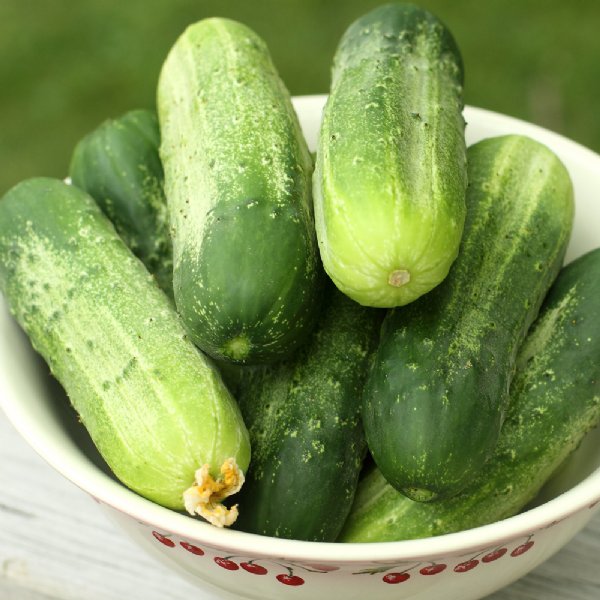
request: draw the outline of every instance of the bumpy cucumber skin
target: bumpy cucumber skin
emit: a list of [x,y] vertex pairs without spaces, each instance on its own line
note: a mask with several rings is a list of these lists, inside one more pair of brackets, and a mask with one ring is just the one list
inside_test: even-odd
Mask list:
[[[466,160],[462,94],[463,68],[460,53],[450,33],[440,21],[428,12],[410,4],[391,4],[376,9],[354,22],[343,36],[335,56],[331,90],[323,115],[314,180],[315,219],[321,257],[326,271],[340,290],[361,304],[382,307],[392,307],[407,304],[436,286],[444,279],[457,255],[465,218]],[[391,285],[393,272],[408,272],[410,280],[402,285]]]
[[248,28],[231,20],[210,18],[190,26],[177,41],[163,65],[158,88],[158,107],[162,138],[161,155],[165,169],[165,188],[170,212],[174,249],[174,290],[177,307],[194,342],[213,357],[241,363],[271,362],[289,356],[305,339],[314,326],[318,312],[322,275],[314,228],[311,194],[312,162],[287,91],[276,71],[264,42]]
[[69,172],[72,182],[92,196],[112,222],[126,244],[156,278],[161,288],[172,297],[172,250],[169,229],[167,207],[163,189],[164,174],[159,155],[160,135],[156,113],[146,110],[133,110],[115,119],[106,121],[83,138],[76,146],[71,160]]
[[143,496],[169,508],[183,509],[182,492],[194,483],[195,470],[208,462],[215,477],[226,458],[233,457],[244,472],[249,464],[249,439],[240,412],[217,371],[190,341],[171,303],[139,260],[128,249],[92,198],[77,188],[52,179],[40,178],[25,181],[11,189],[0,202],[0,285],[11,310],[66,391],[88,432],[114,474],[126,485]]
[[469,483],[493,452],[504,415],[517,350],[536,315],[543,298],[561,266],[573,223],[573,188],[566,169],[550,149],[524,136],[507,136],[487,139],[469,148],[469,188],[467,192],[467,218],[459,256],[444,283],[412,305],[390,311],[383,324],[381,342],[365,388],[363,416],[368,443],[376,463],[389,482],[414,500],[428,501],[454,495]]
[[243,530],[264,535],[311,541],[335,541],[350,509],[366,448],[360,416],[360,395],[383,315],[382,311],[361,307],[331,286],[333,294],[309,343],[289,362],[246,370],[238,382],[237,398],[250,433],[253,459],[243,489],[239,496],[240,516],[235,526]]
[[582,440],[587,431],[600,423],[600,308],[598,301],[600,290],[600,248],[581,257],[563,269],[548,295],[538,317],[519,352],[516,374],[511,386],[511,399],[508,413],[494,455],[473,483],[458,496],[444,501],[425,504],[411,501],[389,485],[376,468],[359,485],[354,506],[340,539],[346,542],[370,542],[420,538],[459,531],[497,521],[516,514],[534,498],[542,486]]

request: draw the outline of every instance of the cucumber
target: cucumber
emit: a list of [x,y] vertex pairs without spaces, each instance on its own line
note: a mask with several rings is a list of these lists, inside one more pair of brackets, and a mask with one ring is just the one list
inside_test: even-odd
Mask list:
[[193,341],[213,357],[241,363],[269,362],[285,358],[303,343],[314,326],[318,313],[322,274],[314,229],[311,194],[312,162],[287,90],[277,74],[264,42],[246,26],[226,19],[210,18],[189,26],[172,48],[161,71],[158,89],[158,110],[161,133],[161,155],[165,169],[165,187],[171,222],[174,248],[174,291],[176,304]]
[[539,316],[519,351],[516,374],[512,384],[509,410],[493,457],[474,481],[457,497],[434,503],[420,503],[409,500],[387,483],[377,468],[361,481],[353,508],[340,539],[345,542],[390,541],[439,535],[467,529],[503,519],[517,513],[535,497],[541,487],[579,444],[588,430],[600,423],[600,306],[600,248],[577,259],[562,270],[545,301]]
[[432,14],[411,4],[388,4],[371,11],[354,22],[343,35],[335,55],[330,95],[325,108],[320,133],[314,181],[315,219],[321,257],[326,271],[339,289],[361,304],[380,307],[393,307],[409,303],[438,285],[446,276],[457,255],[465,218],[466,158],[462,96],[463,68],[460,52],[449,30]]
[[292,360],[276,365],[246,368],[238,383],[237,398],[250,434],[252,449],[252,462],[239,498],[240,515],[235,528],[264,535],[303,540],[335,541],[350,509],[366,449],[364,434],[360,420],[360,395],[370,357],[375,345],[382,316],[381,311],[361,307],[331,286],[334,291],[309,342]]
[[363,418],[369,447],[380,470],[392,485],[414,500],[429,501],[454,495],[471,481],[494,450],[506,407],[516,353],[563,261],[572,226],[574,209],[572,184],[566,168],[549,149],[528,137],[512,135],[487,139],[469,148],[469,187],[467,193],[467,218],[459,256],[445,282],[415,303],[390,311],[383,324],[381,341],[364,391]]
[[160,136],[156,114],[147,110],[133,110],[115,119],[106,121],[79,141],[74,150],[69,171],[72,182],[93,197],[115,226],[116,230],[136,256],[140,258],[165,292],[172,296],[172,251],[168,223],[167,208],[163,190],[163,170],[159,155]]
[[[214,488],[217,495],[224,495],[218,470],[222,468],[241,479],[249,463],[249,437],[238,408],[217,371],[190,342],[169,298],[160,290],[141,262],[129,250],[92,198],[77,188],[54,179],[36,178],[17,184],[0,202],[0,285],[11,310],[68,395],[97,448],[118,479],[137,493],[168,508],[184,509],[184,492],[195,493],[194,478],[207,464],[209,471],[198,484]],[[202,514],[217,524],[228,524],[229,516],[222,505],[215,502]]]

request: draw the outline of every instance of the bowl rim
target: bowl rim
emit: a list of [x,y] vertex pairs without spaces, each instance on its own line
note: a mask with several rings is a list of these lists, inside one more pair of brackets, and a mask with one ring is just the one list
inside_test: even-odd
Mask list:
[[[511,517],[475,528],[433,537],[403,541],[358,543],[314,542],[269,537],[228,529],[220,529],[181,513],[160,506],[130,490],[104,473],[83,454],[69,452],[66,446],[45,433],[44,428],[27,414],[20,402],[10,401],[10,394],[0,394],[0,406],[13,426],[35,451],[59,473],[103,504],[161,532],[171,533],[183,539],[249,556],[277,556],[301,561],[345,564],[399,561],[464,553],[527,535],[564,519],[574,513],[593,506],[600,501],[600,467],[570,489],[542,504]],[[591,160],[600,170],[600,156],[589,149],[561,135],[522,120],[481,108],[465,106],[465,115],[467,122],[472,118],[490,120],[505,125],[515,125],[521,134],[544,138],[564,147],[569,154],[576,153],[578,161],[587,163]],[[314,110],[326,100],[325,94],[294,97],[295,108],[304,106]],[[0,297],[0,304],[6,308],[6,302]]]

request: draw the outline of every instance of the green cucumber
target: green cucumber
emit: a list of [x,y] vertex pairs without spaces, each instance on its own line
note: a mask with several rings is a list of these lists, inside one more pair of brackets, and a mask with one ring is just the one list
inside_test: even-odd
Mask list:
[[76,146],[71,160],[69,172],[72,182],[92,196],[112,222],[126,244],[156,278],[161,288],[172,297],[172,251],[168,223],[167,208],[163,190],[163,170],[159,155],[160,136],[156,114],[147,110],[133,110],[118,118],[106,121],[83,138]]
[[364,434],[360,420],[360,394],[383,315],[378,310],[361,307],[331,286],[334,291],[309,342],[293,359],[283,363],[252,368],[245,371],[238,382],[237,397],[250,434],[252,449],[252,462],[239,498],[240,514],[236,527],[246,531],[271,536],[314,541],[335,541],[350,509],[366,449]]
[[462,97],[463,67],[459,50],[449,30],[432,14],[411,4],[391,4],[377,8],[355,21],[344,34],[335,55],[330,96],[325,107],[320,134],[314,181],[315,218],[321,256],[326,271],[339,289],[361,304],[382,307],[392,307],[407,304],[438,285],[446,276],[457,255],[465,218],[466,156]]
[[572,184],[566,168],[548,148],[530,138],[514,135],[487,139],[469,148],[469,187],[467,193],[467,218],[459,256],[443,284],[413,304],[390,311],[383,324],[381,342],[365,388],[363,416],[368,443],[378,467],[393,486],[415,500],[428,501],[454,495],[473,479],[494,450],[505,412],[516,353],[562,263],[572,227],[574,209]]
[[372,542],[419,538],[444,534],[476,527],[514,515],[529,503],[571,452],[576,449],[588,430],[600,423],[600,306],[600,248],[577,259],[562,270],[545,300],[541,311],[519,352],[516,373],[511,386],[509,410],[494,455],[476,479],[459,496],[439,502],[423,503],[411,501],[388,484],[376,468],[360,482],[353,508],[340,539],[345,542]]
[[118,479],[137,493],[171,509],[184,508],[184,492],[193,485],[196,471],[208,464],[213,479],[219,477],[219,469],[233,458],[243,472],[249,464],[249,438],[239,410],[215,368],[191,343],[171,303],[139,260],[130,252],[93,199],[81,190],[54,179],[35,178],[13,187],[0,202],[0,285],[10,309],[65,390],[96,446]]
[[158,89],[158,111],[161,130],[161,155],[165,169],[165,187],[172,227],[174,250],[174,290],[176,304],[193,341],[213,357],[241,363],[271,362],[288,356],[307,338],[317,319],[322,275],[313,223],[311,192],[312,161],[287,92],[275,69],[264,42],[246,26],[226,19],[210,18],[189,26],[172,48],[161,71]]

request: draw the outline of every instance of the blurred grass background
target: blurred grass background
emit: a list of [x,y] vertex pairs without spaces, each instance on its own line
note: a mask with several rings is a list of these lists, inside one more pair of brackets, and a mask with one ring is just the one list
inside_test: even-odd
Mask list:
[[[65,176],[73,147],[79,138],[105,119],[137,107],[154,108],[155,88],[160,67],[171,45],[187,24],[208,16],[224,16],[240,20],[258,32],[267,42],[277,66],[292,94],[322,93],[328,90],[330,64],[338,39],[352,20],[379,4],[381,0],[102,0],[0,0],[0,194],[25,177],[36,175]],[[417,3],[440,16],[455,35],[463,54],[466,73],[465,102],[529,120],[561,133],[600,152],[600,0],[422,0]]]

